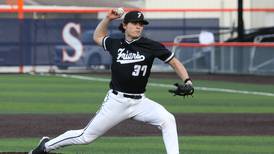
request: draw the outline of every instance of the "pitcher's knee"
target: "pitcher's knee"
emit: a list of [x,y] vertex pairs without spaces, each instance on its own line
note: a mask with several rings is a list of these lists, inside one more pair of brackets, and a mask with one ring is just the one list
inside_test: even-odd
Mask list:
[[161,126],[160,125],[160,129],[174,127],[175,129],[176,125],[176,121],[174,115],[170,113],[169,113],[163,118],[163,122]]
[[173,114],[169,113],[168,116],[168,122],[171,124],[176,124],[175,116]]

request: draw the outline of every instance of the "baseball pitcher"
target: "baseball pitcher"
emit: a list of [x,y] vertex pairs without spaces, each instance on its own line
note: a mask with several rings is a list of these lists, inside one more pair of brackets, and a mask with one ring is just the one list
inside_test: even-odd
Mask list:
[[124,38],[118,39],[111,38],[108,34],[108,26],[110,22],[121,17],[123,14],[123,9],[113,9],[108,12],[106,17],[99,23],[94,33],[93,38],[96,43],[104,48],[104,50],[112,56],[110,88],[106,95],[101,107],[93,119],[89,122],[85,128],[78,130],[70,130],[59,136],[50,140],[48,137],[43,137],[40,141],[37,147],[29,152],[31,154],[45,154],[51,151],[68,145],[87,144],[92,142],[96,139],[101,136],[107,131],[119,123],[127,119],[131,119],[148,123],[157,127],[161,130],[167,154],[179,154],[179,148],[176,123],[174,116],[161,105],[145,96],[146,87],[154,59],[157,58],[172,66],[182,80],[182,83],[176,84],[177,88],[169,91],[178,96],[192,95],[194,91],[192,84],[186,69],[174,56],[174,54],[167,49],[160,43],[141,36],[145,25],[149,25],[149,21],[145,20],[142,12],[138,11],[132,11],[127,13],[119,27],[122,33],[124,33]]

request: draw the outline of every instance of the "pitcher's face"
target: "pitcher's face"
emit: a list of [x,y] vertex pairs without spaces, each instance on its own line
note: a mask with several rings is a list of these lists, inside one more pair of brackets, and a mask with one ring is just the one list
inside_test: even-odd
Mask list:
[[133,39],[139,38],[142,34],[144,27],[143,23],[139,22],[130,22],[126,24],[123,24],[124,30],[125,28],[125,35],[130,38]]

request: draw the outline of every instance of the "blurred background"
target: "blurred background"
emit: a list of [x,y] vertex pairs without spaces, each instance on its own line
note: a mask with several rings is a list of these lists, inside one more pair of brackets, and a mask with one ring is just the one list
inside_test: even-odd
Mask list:
[[[61,0],[56,1],[48,0],[0,0],[0,73],[6,73],[51,72],[69,72],[73,73],[97,71],[109,71],[111,62],[111,58],[108,53],[94,43],[92,39],[92,35],[96,26],[110,8],[117,7],[123,7],[126,11],[133,10],[140,10],[144,12],[145,16],[151,23],[145,27],[144,36],[161,42],[174,53],[179,60],[183,62],[190,72],[199,73],[228,74],[261,75],[274,75],[274,54],[273,50],[274,44],[274,0],[212,0],[208,1],[198,0],[151,0]],[[155,60],[152,71],[159,72],[168,72],[172,70],[169,66],[164,64],[160,60]],[[110,35],[114,37],[123,37],[116,27],[122,22],[120,20],[112,22],[109,28]]]
[[[175,115],[177,124],[181,150],[182,154],[274,154],[274,148],[274,79],[274,0],[139,0],[0,0],[0,132],[0,153],[11,153],[15,151],[24,153],[35,146],[40,137],[46,135],[53,137],[67,130],[76,130],[85,126],[100,108],[106,92],[109,88],[111,56],[100,47],[94,44],[92,37],[95,27],[112,7],[123,7],[126,11],[135,10],[142,10],[150,24],[145,27],[144,36],[158,41],[162,43],[175,54],[178,59],[186,66],[194,83],[195,90],[194,97],[183,98],[175,97],[168,93],[174,83],[180,82],[174,71],[167,64],[155,59],[150,80],[147,87],[146,96],[159,103]],[[56,152],[69,154],[82,153],[89,153],[104,154],[108,153],[125,154],[158,154],[165,153],[162,138],[158,129],[144,124],[134,123],[130,120],[115,127],[104,137],[90,145],[69,147]],[[121,19],[112,22],[109,27],[109,32],[112,37],[119,38],[123,37],[117,27],[121,23]]]

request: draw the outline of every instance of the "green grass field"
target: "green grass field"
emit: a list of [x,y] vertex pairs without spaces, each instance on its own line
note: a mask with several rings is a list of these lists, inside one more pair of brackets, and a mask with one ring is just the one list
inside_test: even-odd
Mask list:
[[[9,75],[0,75],[0,85],[1,89],[0,96],[0,114],[20,114],[24,113],[41,114],[64,113],[68,114],[73,113],[95,113],[100,106],[108,89],[108,82],[102,81],[85,80],[55,76]],[[177,113],[274,113],[274,96],[266,96],[246,94],[204,91],[200,90],[196,90],[193,98],[184,99],[183,97],[174,97],[166,91],[170,88],[153,86],[148,86],[146,95],[166,107],[170,112]],[[184,154],[266,154],[274,153],[274,136],[206,136],[184,136],[180,137],[181,151]],[[104,137],[89,145],[69,147],[61,150],[62,153],[71,153],[122,154],[156,154],[165,153],[164,147],[161,137]],[[248,91],[255,91],[269,93],[274,93],[274,85],[261,85],[214,81],[194,81],[194,86],[201,87],[221,88]],[[0,141],[0,151],[27,151],[37,143],[38,138],[16,139],[2,139]],[[164,79],[151,79],[149,83],[157,83],[169,85],[179,81]]]
[[[206,136],[200,137],[194,136],[190,137],[180,137],[180,150],[182,154],[273,154],[274,149],[273,148],[273,137],[240,137]],[[88,145],[74,146],[67,147],[61,150],[57,150],[56,152],[60,152],[68,154],[134,154],[164,154],[165,152],[161,137],[104,137],[97,140],[93,143]],[[0,142],[1,151],[12,151],[23,152],[28,150],[33,147],[33,145],[37,144],[37,139],[1,139]]]
[[[105,96],[108,89],[108,82],[104,82],[67,78],[51,76],[36,76],[24,75],[20,76],[14,75],[2,75],[0,78],[0,88],[1,86],[0,100],[1,106],[0,113],[10,114],[25,113],[42,113],[46,114],[55,113],[95,113],[100,106]],[[148,86],[146,95],[150,98],[158,102],[167,108],[170,112],[177,113],[187,113],[185,112],[195,113],[274,113],[274,97],[254,95],[203,91],[196,90],[193,98],[185,99],[182,97],[174,97],[167,92],[169,88],[162,87]],[[247,84],[206,81],[194,81],[195,86],[236,89],[237,90],[242,90],[266,92],[274,93],[274,85],[263,85]],[[167,80],[151,79],[150,83],[159,83],[171,85],[177,80]]]

